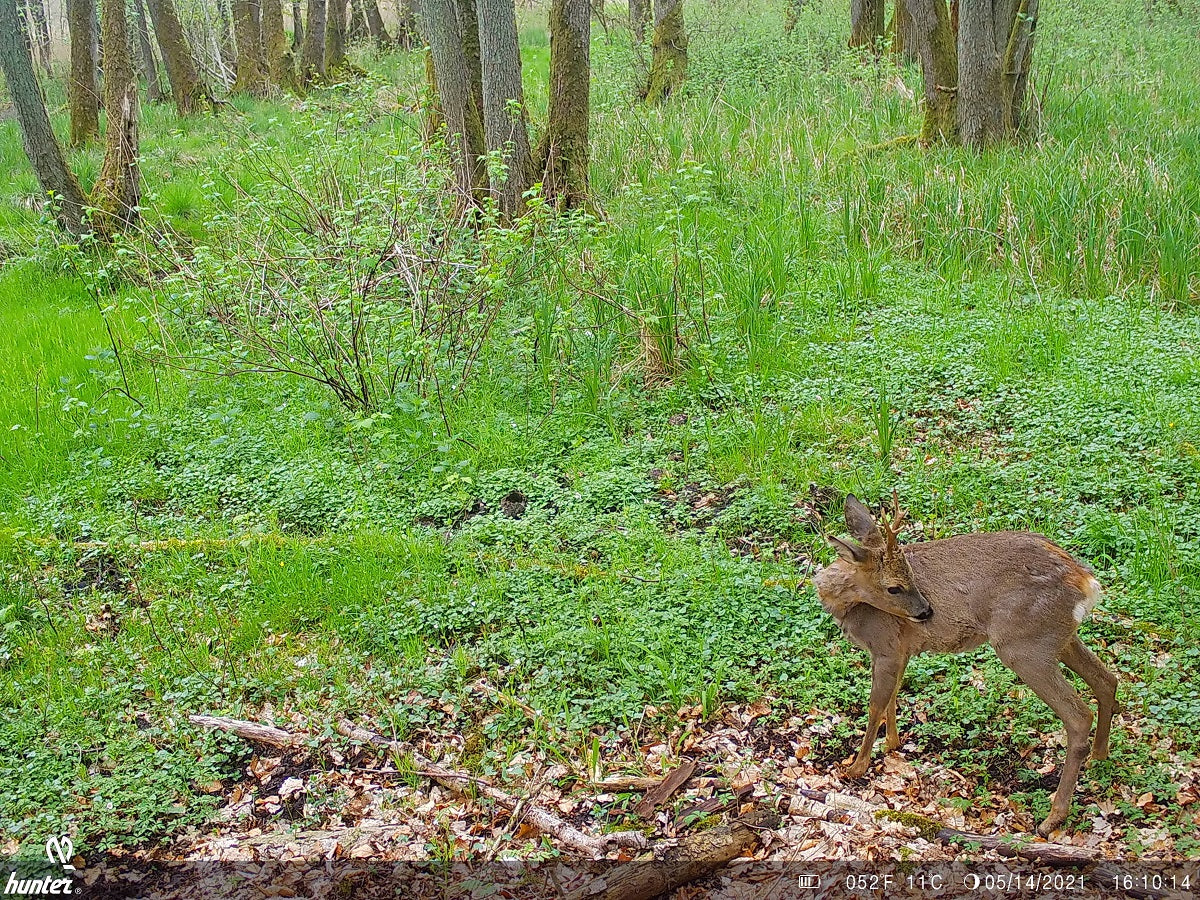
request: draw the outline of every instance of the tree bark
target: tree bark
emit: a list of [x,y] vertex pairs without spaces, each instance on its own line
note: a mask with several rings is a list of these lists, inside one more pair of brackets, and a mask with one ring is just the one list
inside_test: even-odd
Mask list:
[[649,19],[650,13],[649,0],[629,0],[629,24],[635,42],[640,45],[645,42],[646,29]]
[[918,61],[918,42],[914,30],[913,21],[906,4],[909,0],[895,0],[894,12],[891,29],[892,33],[892,44],[891,51],[897,58],[909,62]]
[[[457,0],[457,10],[459,27],[462,43],[462,50],[470,84],[471,98],[476,114],[479,118],[481,141],[483,133],[482,129],[483,99],[479,26],[475,0]],[[481,149],[485,143],[480,143]]]
[[918,56],[921,63],[925,105],[924,120],[920,137],[922,144],[945,143],[958,143],[956,102],[958,83],[958,62],[955,41],[945,0],[905,0],[912,22]]
[[147,99],[151,102],[163,102],[167,97],[163,90],[156,60],[150,37],[145,9],[142,0],[134,0],[137,20],[137,34],[144,73],[147,83]]
[[303,45],[304,35],[304,25],[302,20],[300,0],[292,0],[292,6],[291,4],[293,32],[291,46],[294,53],[300,50]]
[[851,31],[848,44],[851,48],[866,47],[877,53],[880,41],[884,34],[885,17],[884,0],[851,0]]
[[963,143],[978,149],[1012,138],[1020,123],[1038,9],[1037,0],[981,0],[966,4],[960,10],[958,38],[959,82],[957,113],[959,134]]
[[381,47],[391,43],[391,39],[386,30],[378,4],[377,0],[363,0],[369,34],[376,44]]
[[543,195],[560,210],[584,207],[589,189],[590,59],[590,3],[586,0],[553,0],[550,12],[550,91],[547,127],[539,148],[538,167],[543,173]]
[[41,90],[34,72],[32,58],[15,0],[0,0],[0,63],[15,110],[25,152],[43,191],[55,204],[55,216],[62,227],[71,234],[78,235],[84,232],[83,210],[87,202],[78,181],[66,163],[65,155],[52,129]]
[[67,0],[66,8],[70,41],[71,66],[68,85],[68,103],[70,111],[70,146],[82,146],[99,138],[99,92],[96,78],[97,68],[96,50],[95,11],[94,0]]
[[158,44],[162,54],[173,98],[179,115],[186,116],[195,113],[203,101],[213,101],[200,77],[195,60],[172,0],[146,0]]
[[460,23],[457,0],[420,0],[417,7],[419,29],[429,46],[431,66],[430,73],[447,133],[447,143],[456,175],[456,185],[463,203],[474,202],[486,186],[486,170],[481,160],[486,151],[481,114],[474,95],[471,73]]
[[269,96],[270,90],[262,29],[260,0],[233,0],[233,20],[237,54],[236,80],[230,91],[234,94],[243,93],[260,99]]
[[301,60],[301,82],[306,85],[316,80],[323,80],[326,75],[324,60],[324,54],[327,8],[326,0],[307,0],[307,18]]
[[29,33],[33,43],[37,61],[43,71],[49,73],[51,66],[51,38],[44,0],[23,0],[24,11],[27,15],[30,29]]
[[262,34],[267,64],[268,77],[272,85],[282,91],[298,92],[299,88],[296,76],[293,57],[290,51],[284,27],[283,8],[281,0],[262,0]]
[[138,125],[139,103],[138,83],[130,52],[129,30],[125,0],[101,0],[101,27],[104,52],[104,105],[107,122],[105,156],[89,202],[94,209],[92,225],[96,235],[106,239],[135,224],[139,220],[140,180],[138,153]]
[[487,151],[491,154],[500,154],[503,165],[489,172],[491,190],[504,217],[510,220],[519,216],[524,208],[523,194],[529,189],[532,176],[532,158],[526,121],[514,0],[478,0],[479,38],[482,71],[483,117]]
[[655,27],[652,43],[652,59],[646,85],[641,94],[648,105],[656,105],[669,97],[682,83],[686,75],[688,42],[683,11],[683,0],[656,0],[654,7],[655,17]]
[[324,60],[324,69],[326,76],[332,76],[337,70],[345,65],[346,60],[347,0],[327,0],[327,16],[325,35]]
[[236,71],[237,57],[234,46],[234,42],[232,20],[230,11],[229,0],[216,0],[216,4],[220,26],[218,33],[219,37],[218,47],[223,64],[228,71]]

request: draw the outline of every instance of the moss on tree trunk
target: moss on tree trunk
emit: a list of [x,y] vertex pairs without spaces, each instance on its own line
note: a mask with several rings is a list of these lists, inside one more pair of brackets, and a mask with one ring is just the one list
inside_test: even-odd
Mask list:
[[172,0],[147,0],[147,5],[164,62],[173,97],[178,113],[185,116],[195,113],[204,102],[215,108],[212,97],[199,75],[193,55]]
[[656,105],[662,102],[678,89],[686,77],[688,42],[683,10],[683,0],[664,0],[660,7],[656,7],[656,22],[652,42],[651,66],[641,95],[647,104]]
[[324,62],[324,70],[327,77],[331,76],[346,64],[347,0],[327,0],[327,17],[325,33]]
[[921,65],[924,90],[924,118],[920,139],[923,145],[958,142],[957,121],[958,60],[955,41],[945,0],[906,0],[912,23],[912,31],[917,43],[917,53]]
[[326,74],[324,56],[327,9],[326,0],[307,0],[307,20],[301,57],[300,72],[302,84],[307,85],[315,81],[323,80]]
[[95,54],[96,40],[96,13],[94,0],[67,0],[66,10],[70,37],[70,54],[71,64],[68,85],[68,102],[70,113],[70,145],[81,146],[99,138],[99,95],[96,77],[97,63]]
[[267,65],[268,76],[272,84],[281,91],[299,92],[299,86],[292,54],[290,50],[284,25],[282,0],[262,0],[262,32]]
[[261,10],[258,0],[233,0],[233,21],[237,52],[236,79],[230,91],[235,94],[245,94],[261,98],[270,96],[270,85],[262,33]]
[[590,62],[590,3],[586,0],[553,0],[550,12],[550,90],[548,122],[537,152],[537,167],[542,173],[544,196],[560,210],[583,207],[587,203],[589,186]]
[[129,30],[125,0],[101,0],[101,27],[104,52],[104,105],[107,122],[105,153],[100,172],[91,194],[90,203],[93,208],[92,230],[105,240],[139,221],[140,183],[138,148],[139,137],[138,126],[139,106],[138,84],[129,48]]

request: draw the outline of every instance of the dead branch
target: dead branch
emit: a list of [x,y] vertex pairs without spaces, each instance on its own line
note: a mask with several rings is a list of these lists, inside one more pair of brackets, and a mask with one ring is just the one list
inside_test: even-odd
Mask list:
[[[521,800],[475,777],[444,768],[408,746],[388,740],[380,735],[361,728],[343,719],[336,727],[339,733],[361,743],[383,748],[394,754],[410,757],[417,767],[429,773],[433,779],[447,789],[459,794],[465,794],[465,784],[473,784],[478,792],[508,809],[516,809]],[[593,837],[575,828],[553,812],[526,802],[524,818],[536,827],[567,845],[592,856],[601,855],[614,846],[643,850],[650,844],[644,834],[635,831],[615,832],[597,837]]]
[[302,745],[309,737],[305,734],[290,732],[274,727],[254,722],[229,718],[200,715],[189,715],[189,721],[202,727],[230,732],[252,743],[264,744],[279,748],[290,748]]
[[634,812],[639,818],[646,820],[652,818],[659,805],[668,799],[689,779],[695,770],[697,764],[691,760],[686,760],[663,779],[661,783],[654,786],[634,808]]
[[778,828],[780,816],[771,809],[760,809],[726,825],[684,836],[676,846],[667,850],[661,859],[634,860],[616,868],[603,880],[607,883],[600,889],[594,882],[568,895],[568,900],[648,900],[659,895],[668,895],[678,888],[718,870],[756,844],[761,832]]

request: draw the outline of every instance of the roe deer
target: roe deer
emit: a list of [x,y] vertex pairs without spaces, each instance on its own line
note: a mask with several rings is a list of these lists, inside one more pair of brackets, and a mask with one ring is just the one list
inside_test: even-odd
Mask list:
[[897,692],[909,658],[924,652],[957,653],[990,643],[1001,660],[1063,720],[1067,735],[1067,757],[1048,817],[1037,828],[1044,837],[1064,823],[1082,766],[1088,754],[1092,713],[1059,668],[1062,662],[1086,682],[1098,700],[1098,720],[1092,758],[1106,759],[1118,680],[1078,638],[1077,628],[1100,598],[1101,587],[1089,568],[1042,535],[1025,532],[974,533],[900,547],[897,537],[903,517],[895,495],[891,522],[884,521],[886,538],[865,506],[851,494],[845,501],[846,525],[856,542],[828,536],[839,557],[814,577],[821,605],[837,620],[848,639],[871,654],[872,675],[867,732],[847,777],[861,777],[867,770],[881,721],[886,721],[887,749],[900,747],[896,723]]

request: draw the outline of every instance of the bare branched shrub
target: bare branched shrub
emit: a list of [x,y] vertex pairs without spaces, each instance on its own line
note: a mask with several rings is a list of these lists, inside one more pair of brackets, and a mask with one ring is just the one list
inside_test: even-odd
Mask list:
[[522,233],[457,221],[442,171],[435,166],[418,167],[398,158],[370,168],[349,145],[351,138],[320,134],[306,158],[292,162],[257,144],[242,148],[242,177],[207,231],[221,239],[185,252],[157,242],[141,247],[142,265],[162,271],[165,252],[173,264],[154,290],[151,340],[144,350],[166,364],[216,374],[278,373],[308,379],[328,388],[343,406],[356,411],[374,410],[402,389],[418,394],[458,392],[465,386],[508,292],[524,265]]

